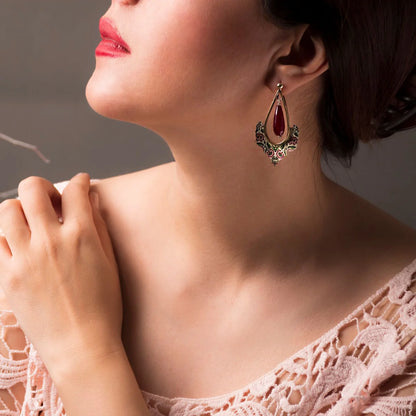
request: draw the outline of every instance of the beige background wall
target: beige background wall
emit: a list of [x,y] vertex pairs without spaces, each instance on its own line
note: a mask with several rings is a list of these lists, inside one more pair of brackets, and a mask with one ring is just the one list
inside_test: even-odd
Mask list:
[[[67,179],[79,171],[87,171],[95,178],[102,178],[161,164],[173,160],[168,147],[161,138],[139,126],[107,119],[97,114],[88,106],[84,94],[85,86],[94,68],[95,62],[94,50],[99,41],[98,20],[110,6],[110,1],[92,0],[53,1],[49,0],[2,0],[0,11],[0,131],[13,137],[36,144],[53,162],[47,166],[30,151],[17,148],[0,141],[0,191],[15,188],[20,180],[30,175],[39,175],[55,182]],[[323,168],[328,175],[347,188],[367,199],[404,222],[416,228],[416,129],[370,145],[361,145],[358,153],[353,160],[352,169],[346,170],[333,159],[329,168],[323,163]]]

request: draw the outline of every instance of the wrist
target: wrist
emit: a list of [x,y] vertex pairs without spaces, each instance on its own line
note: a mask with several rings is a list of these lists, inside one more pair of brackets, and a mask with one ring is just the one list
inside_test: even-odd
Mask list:
[[53,380],[57,385],[62,380],[87,376],[103,366],[107,366],[111,363],[116,363],[116,365],[129,363],[123,344],[120,339],[120,342],[106,342],[92,345],[88,343],[83,343],[75,345],[68,345],[63,349],[59,349],[53,357],[51,356],[44,362]]
[[51,376],[67,414],[76,416],[81,415],[92,415],[111,416],[115,415],[132,416],[148,416],[149,412],[123,346],[121,347],[98,351],[91,350],[79,357],[75,357],[71,360],[68,356],[66,362],[56,366],[52,369]]

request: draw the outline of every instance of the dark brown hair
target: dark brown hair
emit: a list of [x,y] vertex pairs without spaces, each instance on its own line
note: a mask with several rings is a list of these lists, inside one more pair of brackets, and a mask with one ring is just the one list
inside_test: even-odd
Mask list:
[[311,30],[320,35],[326,48],[329,70],[324,74],[325,86],[319,106],[320,122],[323,136],[322,141],[323,154],[326,158],[328,150],[347,167],[351,166],[351,158],[356,152],[360,140],[364,142],[388,136],[402,129],[416,126],[416,98],[415,87],[416,47],[416,0],[262,0],[266,17],[277,25],[290,26],[301,24],[309,24]]

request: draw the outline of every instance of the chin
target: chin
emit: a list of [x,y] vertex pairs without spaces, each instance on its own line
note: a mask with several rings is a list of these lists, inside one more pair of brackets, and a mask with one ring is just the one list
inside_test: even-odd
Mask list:
[[112,77],[103,76],[94,71],[85,88],[85,97],[90,107],[98,114],[108,118],[135,124],[148,128],[155,122],[159,123],[161,116],[160,102],[154,101],[156,97],[147,90],[133,91],[131,84],[120,84],[120,80]]
[[115,93],[115,89],[108,85],[108,83],[101,82],[98,78],[93,75],[89,80],[85,88],[85,97],[89,105],[96,113],[108,118],[124,121],[126,116],[126,109],[122,102],[120,94]]

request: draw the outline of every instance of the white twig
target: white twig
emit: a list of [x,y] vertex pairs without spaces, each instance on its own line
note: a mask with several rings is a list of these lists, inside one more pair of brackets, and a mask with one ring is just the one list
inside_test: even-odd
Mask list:
[[[12,144],[13,145],[21,147],[26,148],[35,152],[40,159],[47,164],[51,161],[43,155],[36,146],[33,145],[10,137],[2,133],[0,133],[0,139],[4,140]],[[8,199],[8,198],[16,196],[18,193],[18,189],[14,189],[8,191],[0,192],[0,199]]]
[[18,194],[18,190],[17,188],[15,189],[3,192],[0,192],[0,199],[7,199],[16,196]]
[[[0,139],[2,139],[14,145],[29,149],[35,152],[38,156],[41,159],[46,163],[50,163],[50,160],[48,159],[39,151],[37,147],[31,144],[21,141],[12,138],[2,133],[0,133]],[[10,192],[12,191],[8,191],[6,192]],[[0,196],[2,195],[1,193]]]

